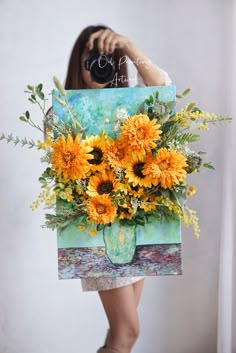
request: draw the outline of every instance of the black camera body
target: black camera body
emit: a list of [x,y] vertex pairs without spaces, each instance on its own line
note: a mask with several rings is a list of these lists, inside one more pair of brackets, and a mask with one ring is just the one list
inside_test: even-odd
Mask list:
[[94,46],[92,50],[90,50],[88,56],[85,61],[84,64],[86,70],[90,71],[91,80],[101,84],[102,84],[106,83],[112,80],[115,74],[115,63],[114,58],[112,54],[106,55],[102,55],[98,52],[97,45],[97,38],[94,42]]

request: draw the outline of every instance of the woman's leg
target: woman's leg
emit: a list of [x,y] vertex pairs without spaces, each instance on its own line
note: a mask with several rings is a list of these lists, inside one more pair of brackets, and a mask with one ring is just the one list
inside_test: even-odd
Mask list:
[[134,289],[134,293],[136,305],[136,307],[137,309],[141,296],[144,283],[144,279],[142,279],[132,284]]
[[109,322],[110,328],[109,335],[107,341],[107,348],[111,348],[115,350],[120,353],[130,353],[131,349],[135,342],[138,336],[139,332],[139,323],[137,311],[137,306],[139,302],[143,285],[144,279],[130,285],[114,289],[102,291],[99,292],[100,297],[102,302]]

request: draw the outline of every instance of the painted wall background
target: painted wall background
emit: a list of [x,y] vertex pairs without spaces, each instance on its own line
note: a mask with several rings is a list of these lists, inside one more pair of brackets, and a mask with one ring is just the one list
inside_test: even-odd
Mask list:
[[[42,136],[16,118],[29,107],[24,92],[27,84],[45,83],[45,87],[48,92],[52,89],[52,76],[56,75],[63,82],[71,48],[79,32],[87,25],[102,22],[110,25],[113,29],[130,37],[155,62],[168,72],[179,92],[191,85],[192,91],[187,100],[197,100],[203,109],[220,113],[231,113],[226,109],[228,75],[225,51],[225,13],[230,10],[230,1],[216,0],[169,0],[123,1],[111,2],[107,0],[85,2],[73,0],[67,3],[61,0],[22,1],[0,0],[1,80],[0,95],[1,99],[0,130],[9,133],[13,131],[19,136],[31,136],[36,139]],[[44,221],[43,209],[33,212],[29,209],[30,203],[35,200],[39,192],[37,179],[43,168],[36,151],[15,149],[13,145],[0,144],[0,187],[1,203],[0,222],[1,226],[0,245],[0,353],[62,353],[93,352],[102,344],[107,324],[97,293],[82,293],[79,280],[57,281],[57,250],[55,233],[41,228]],[[198,242],[189,230],[183,229],[183,245],[184,276],[180,277],[169,277],[147,278],[139,310],[141,319],[141,335],[133,352],[165,353],[170,352],[181,353],[216,352],[217,338],[217,307],[222,185],[224,181],[222,171],[224,167],[225,128],[213,127],[209,133],[202,133],[199,150],[208,150],[208,160],[214,162],[216,172],[205,170],[202,175],[191,177],[198,190],[197,196],[193,197],[190,206],[198,211],[202,232]],[[31,108],[34,113],[40,124],[40,112]]]

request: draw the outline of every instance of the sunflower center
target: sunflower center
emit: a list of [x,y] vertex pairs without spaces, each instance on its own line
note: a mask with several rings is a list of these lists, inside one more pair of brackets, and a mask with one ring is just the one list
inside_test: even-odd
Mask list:
[[90,159],[89,162],[91,164],[99,165],[102,161],[103,157],[103,153],[101,149],[96,147],[89,153],[93,155],[93,159]]
[[140,178],[145,178],[145,176],[142,172],[143,168],[145,163],[142,162],[134,164],[133,168],[134,174]]
[[137,132],[137,137],[140,139],[144,139],[145,137],[145,130],[144,132],[143,128],[137,129],[137,130],[136,134]]
[[65,153],[64,155],[63,153],[63,158],[66,163],[68,163],[74,160],[75,156],[74,154],[69,153]]
[[97,190],[98,194],[102,195],[103,194],[108,194],[112,192],[113,188],[113,183],[111,181],[107,180],[108,181],[104,181],[99,184]]
[[129,209],[127,208],[123,208],[122,210],[123,214],[128,215],[130,215]]
[[164,161],[162,162],[158,165],[161,171],[168,169],[170,165],[167,161]]
[[137,186],[135,186],[131,185],[131,190],[134,191],[138,191],[139,187]]
[[96,210],[98,214],[102,214],[106,213],[106,206],[102,204],[97,204],[96,206]]
[[121,160],[124,158],[124,151],[120,149],[116,151],[118,152],[116,154],[118,159]]

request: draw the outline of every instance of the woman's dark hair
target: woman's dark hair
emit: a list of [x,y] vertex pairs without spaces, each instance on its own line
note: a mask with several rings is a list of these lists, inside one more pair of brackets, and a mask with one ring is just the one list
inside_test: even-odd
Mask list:
[[[82,65],[81,58],[87,42],[91,34],[98,31],[102,29],[111,29],[104,25],[98,25],[96,26],[89,26],[84,29],[79,36],[76,41],[72,50],[71,55],[69,61],[66,79],[65,84],[65,89],[81,89],[86,88],[86,86],[82,76]],[[128,87],[128,72],[126,63],[122,63],[122,65],[119,65],[119,60],[125,55],[121,49],[115,49],[113,56],[115,63],[115,70],[117,77],[117,87]],[[109,84],[106,86],[108,87],[111,85]]]

